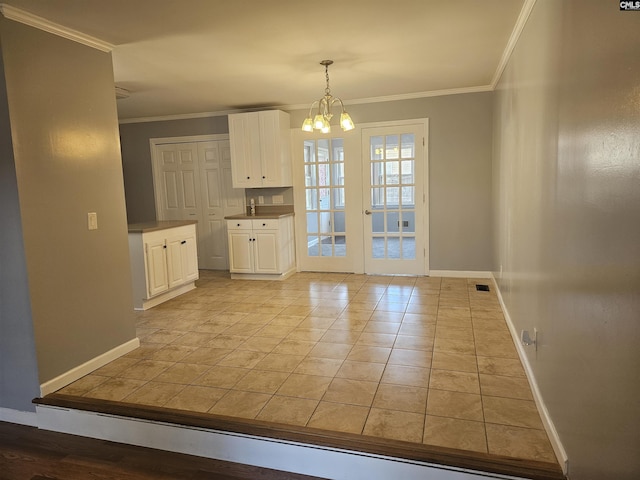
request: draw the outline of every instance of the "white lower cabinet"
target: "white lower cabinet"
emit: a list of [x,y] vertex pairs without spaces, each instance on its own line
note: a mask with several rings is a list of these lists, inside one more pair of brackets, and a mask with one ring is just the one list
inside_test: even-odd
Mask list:
[[[138,310],[145,310],[195,288],[195,282],[199,277],[197,254],[197,241],[195,224],[182,225],[186,222],[155,222],[147,226],[141,225],[132,225],[129,229],[129,243],[131,260],[134,300],[134,308]],[[166,228],[161,227],[166,224]]]
[[[293,224],[293,216],[286,216],[275,219],[232,219],[227,221],[230,269],[233,278],[260,278],[283,278],[295,271],[295,258]],[[250,274],[244,276],[232,274]]]

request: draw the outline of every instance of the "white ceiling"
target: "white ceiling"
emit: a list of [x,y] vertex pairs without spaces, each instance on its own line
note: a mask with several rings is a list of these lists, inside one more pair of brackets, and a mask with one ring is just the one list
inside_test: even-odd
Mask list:
[[131,91],[129,98],[117,100],[120,119],[228,111],[237,109],[281,106],[302,108],[323,95],[325,85],[324,68],[318,63],[325,58],[336,62],[329,69],[332,93],[347,103],[398,96],[402,98],[418,97],[440,91],[490,89],[525,0],[290,0],[4,0],[7,4],[115,45],[113,52],[115,84]]

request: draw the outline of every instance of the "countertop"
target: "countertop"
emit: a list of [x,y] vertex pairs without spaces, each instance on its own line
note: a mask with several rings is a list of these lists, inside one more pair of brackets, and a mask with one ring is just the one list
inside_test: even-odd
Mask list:
[[250,219],[277,219],[285,217],[294,215],[294,212],[286,212],[282,213],[264,213],[253,215],[253,216],[245,214],[239,214],[226,216],[223,218],[229,220]]
[[189,225],[197,224],[197,221],[193,220],[177,220],[175,221],[152,221],[140,223],[132,224],[128,224],[128,233],[146,233],[161,230]]

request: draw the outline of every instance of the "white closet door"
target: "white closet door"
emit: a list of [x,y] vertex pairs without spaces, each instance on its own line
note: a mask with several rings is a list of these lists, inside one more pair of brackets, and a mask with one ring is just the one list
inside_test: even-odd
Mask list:
[[199,231],[200,245],[200,267],[206,269],[225,270],[229,267],[225,216],[240,213],[244,210],[244,189],[231,189],[231,170],[229,141],[224,140],[207,142],[198,142],[198,156],[200,164],[200,173],[202,197],[202,218]]
[[190,143],[182,144],[168,144],[156,146],[159,171],[156,172],[156,192],[163,208],[158,213],[162,220],[173,220],[198,219],[199,210],[200,186],[198,180],[198,152],[196,144]]

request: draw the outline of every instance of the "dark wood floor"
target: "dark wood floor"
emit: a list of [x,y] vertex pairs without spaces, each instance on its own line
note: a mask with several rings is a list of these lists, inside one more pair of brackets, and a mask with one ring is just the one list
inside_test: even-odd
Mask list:
[[196,480],[213,479],[232,480],[236,479],[285,480],[304,480],[320,478],[227,462],[92,439],[42,430],[32,427],[0,422],[0,480],[70,480],[81,479],[112,480],[191,479]]

